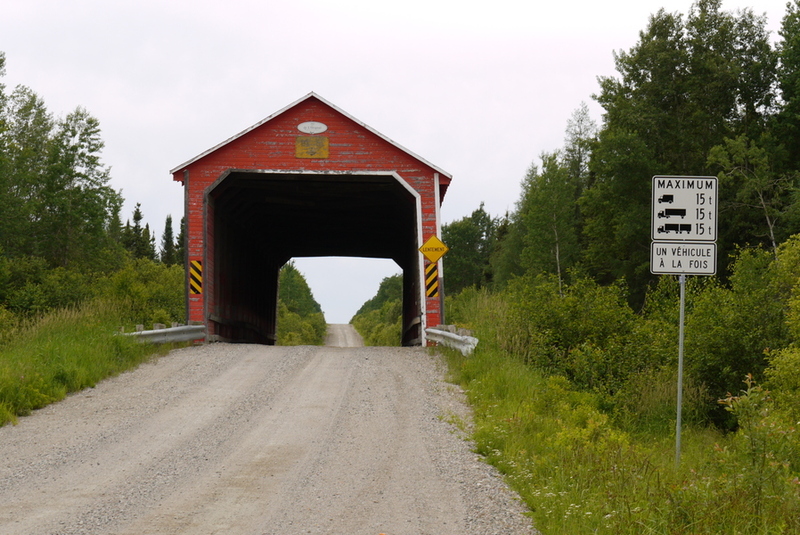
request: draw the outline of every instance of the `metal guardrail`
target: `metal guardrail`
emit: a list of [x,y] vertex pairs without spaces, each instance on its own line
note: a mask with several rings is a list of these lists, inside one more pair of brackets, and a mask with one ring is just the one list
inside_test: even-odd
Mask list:
[[457,334],[441,327],[435,328],[426,328],[427,339],[436,342],[445,346],[459,350],[464,356],[468,356],[473,352],[479,341],[477,338],[470,336]]
[[171,343],[184,342],[205,339],[205,325],[190,325],[128,333],[122,333],[127,336],[134,336],[139,342],[160,343]]

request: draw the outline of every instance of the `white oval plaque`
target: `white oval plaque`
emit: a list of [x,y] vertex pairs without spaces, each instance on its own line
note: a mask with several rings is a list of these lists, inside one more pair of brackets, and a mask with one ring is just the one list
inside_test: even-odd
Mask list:
[[316,134],[324,132],[328,129],[327,125],[323,123],[315,121],[309,121],[301,123],[297,126],[298,130],[304,133],[309,134]]

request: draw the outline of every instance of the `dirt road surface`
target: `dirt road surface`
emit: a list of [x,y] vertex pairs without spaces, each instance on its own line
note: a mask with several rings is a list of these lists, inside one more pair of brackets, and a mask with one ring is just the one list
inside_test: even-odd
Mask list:
[[274,347],[255,345],[213,344],[182,349],[70,397],[20,420],[19,425],[0,428],[0,534],[46,535],[250,534],[257,535],[329,534],[452,535],[533,533],[521,506],[493,469],[478,459],[453,421],[468,421],[469,415],[457,388],[442,381],[443,368],[438,358],[419,348],[364,348],[351,326],[330,326],[327,347]]

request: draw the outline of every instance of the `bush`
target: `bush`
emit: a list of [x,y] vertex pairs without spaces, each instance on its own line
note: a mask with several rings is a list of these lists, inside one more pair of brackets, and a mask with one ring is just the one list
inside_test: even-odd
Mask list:
[[501,346],[509,352],[520,355],[524,361],[550,374],[563,375],[581,387],[604,392],[613,392],[621,386],[628,374],[644,367],[647,363],[624,354],[625,343],[634,326],[635,315],[628,305],[623,287],[617,286],[603,287],[586,278],[578,278],[571,284],[559,289],[558,281],[552,276],[522,277],[511,282],[506,293],[509,304],[510,331],[521,334],[509,340],[500,340]]
[[380,309],[374,309],[354,316],[351,322],[362,337],[365,345],[370,346],[400,346],[402,337],[402,304],[400,300],[385,301]]
[[122,322],[130,328],[138,324],[150,326],[154,323],[170,324],[172,322],[185,323],[185,298],[184,294],[185,272],[182,266],[168,266],[145,258],[141,258],[130,262],[121,270],[98,282],[98,292],[101,296],[126,303],[131,315]]
[[278,345],[288,346],[297,345],[320,345],[324,343],[327,327],[324,317],[321,312],[316,312],[303,317],[297,313],[290,310],[286,303],[280,300],[278,312],[278,336],[277,341]]
[[[771,350],[787,346],[790,340],[785,315],[789,293],[778,272],[778,268],[771,253],[757,249],[741,251],[733,265],[729,288],[716,283],[710,283],[694,297],[692,307],[687,313],[685,351],[688,374],[698,383],[705,384],[714,399],[723,397],[729,392],[737,391],[744,375],[751,374],[761,381],[768,362],[767,356]],[[735,423],[723,410],[709,412],[716,424],[727,428]]]

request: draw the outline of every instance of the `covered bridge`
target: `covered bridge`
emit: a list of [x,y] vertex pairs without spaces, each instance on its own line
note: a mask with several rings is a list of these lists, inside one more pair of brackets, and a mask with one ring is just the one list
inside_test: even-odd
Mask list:
[[440,261],[431,263],[418,251],[424,242],[440,233],[439,208],[452,176],[431,164],[312,92],[282,110],[171,170],[172,176],[184,186],[187,245],[187,319],[206,324],[208,340],[275,343],[279,269],[293,257],[337,256],[369,257],[393,259],[403,271],[403,345],[425,345],[425,328],[443,323],[443,298]]

